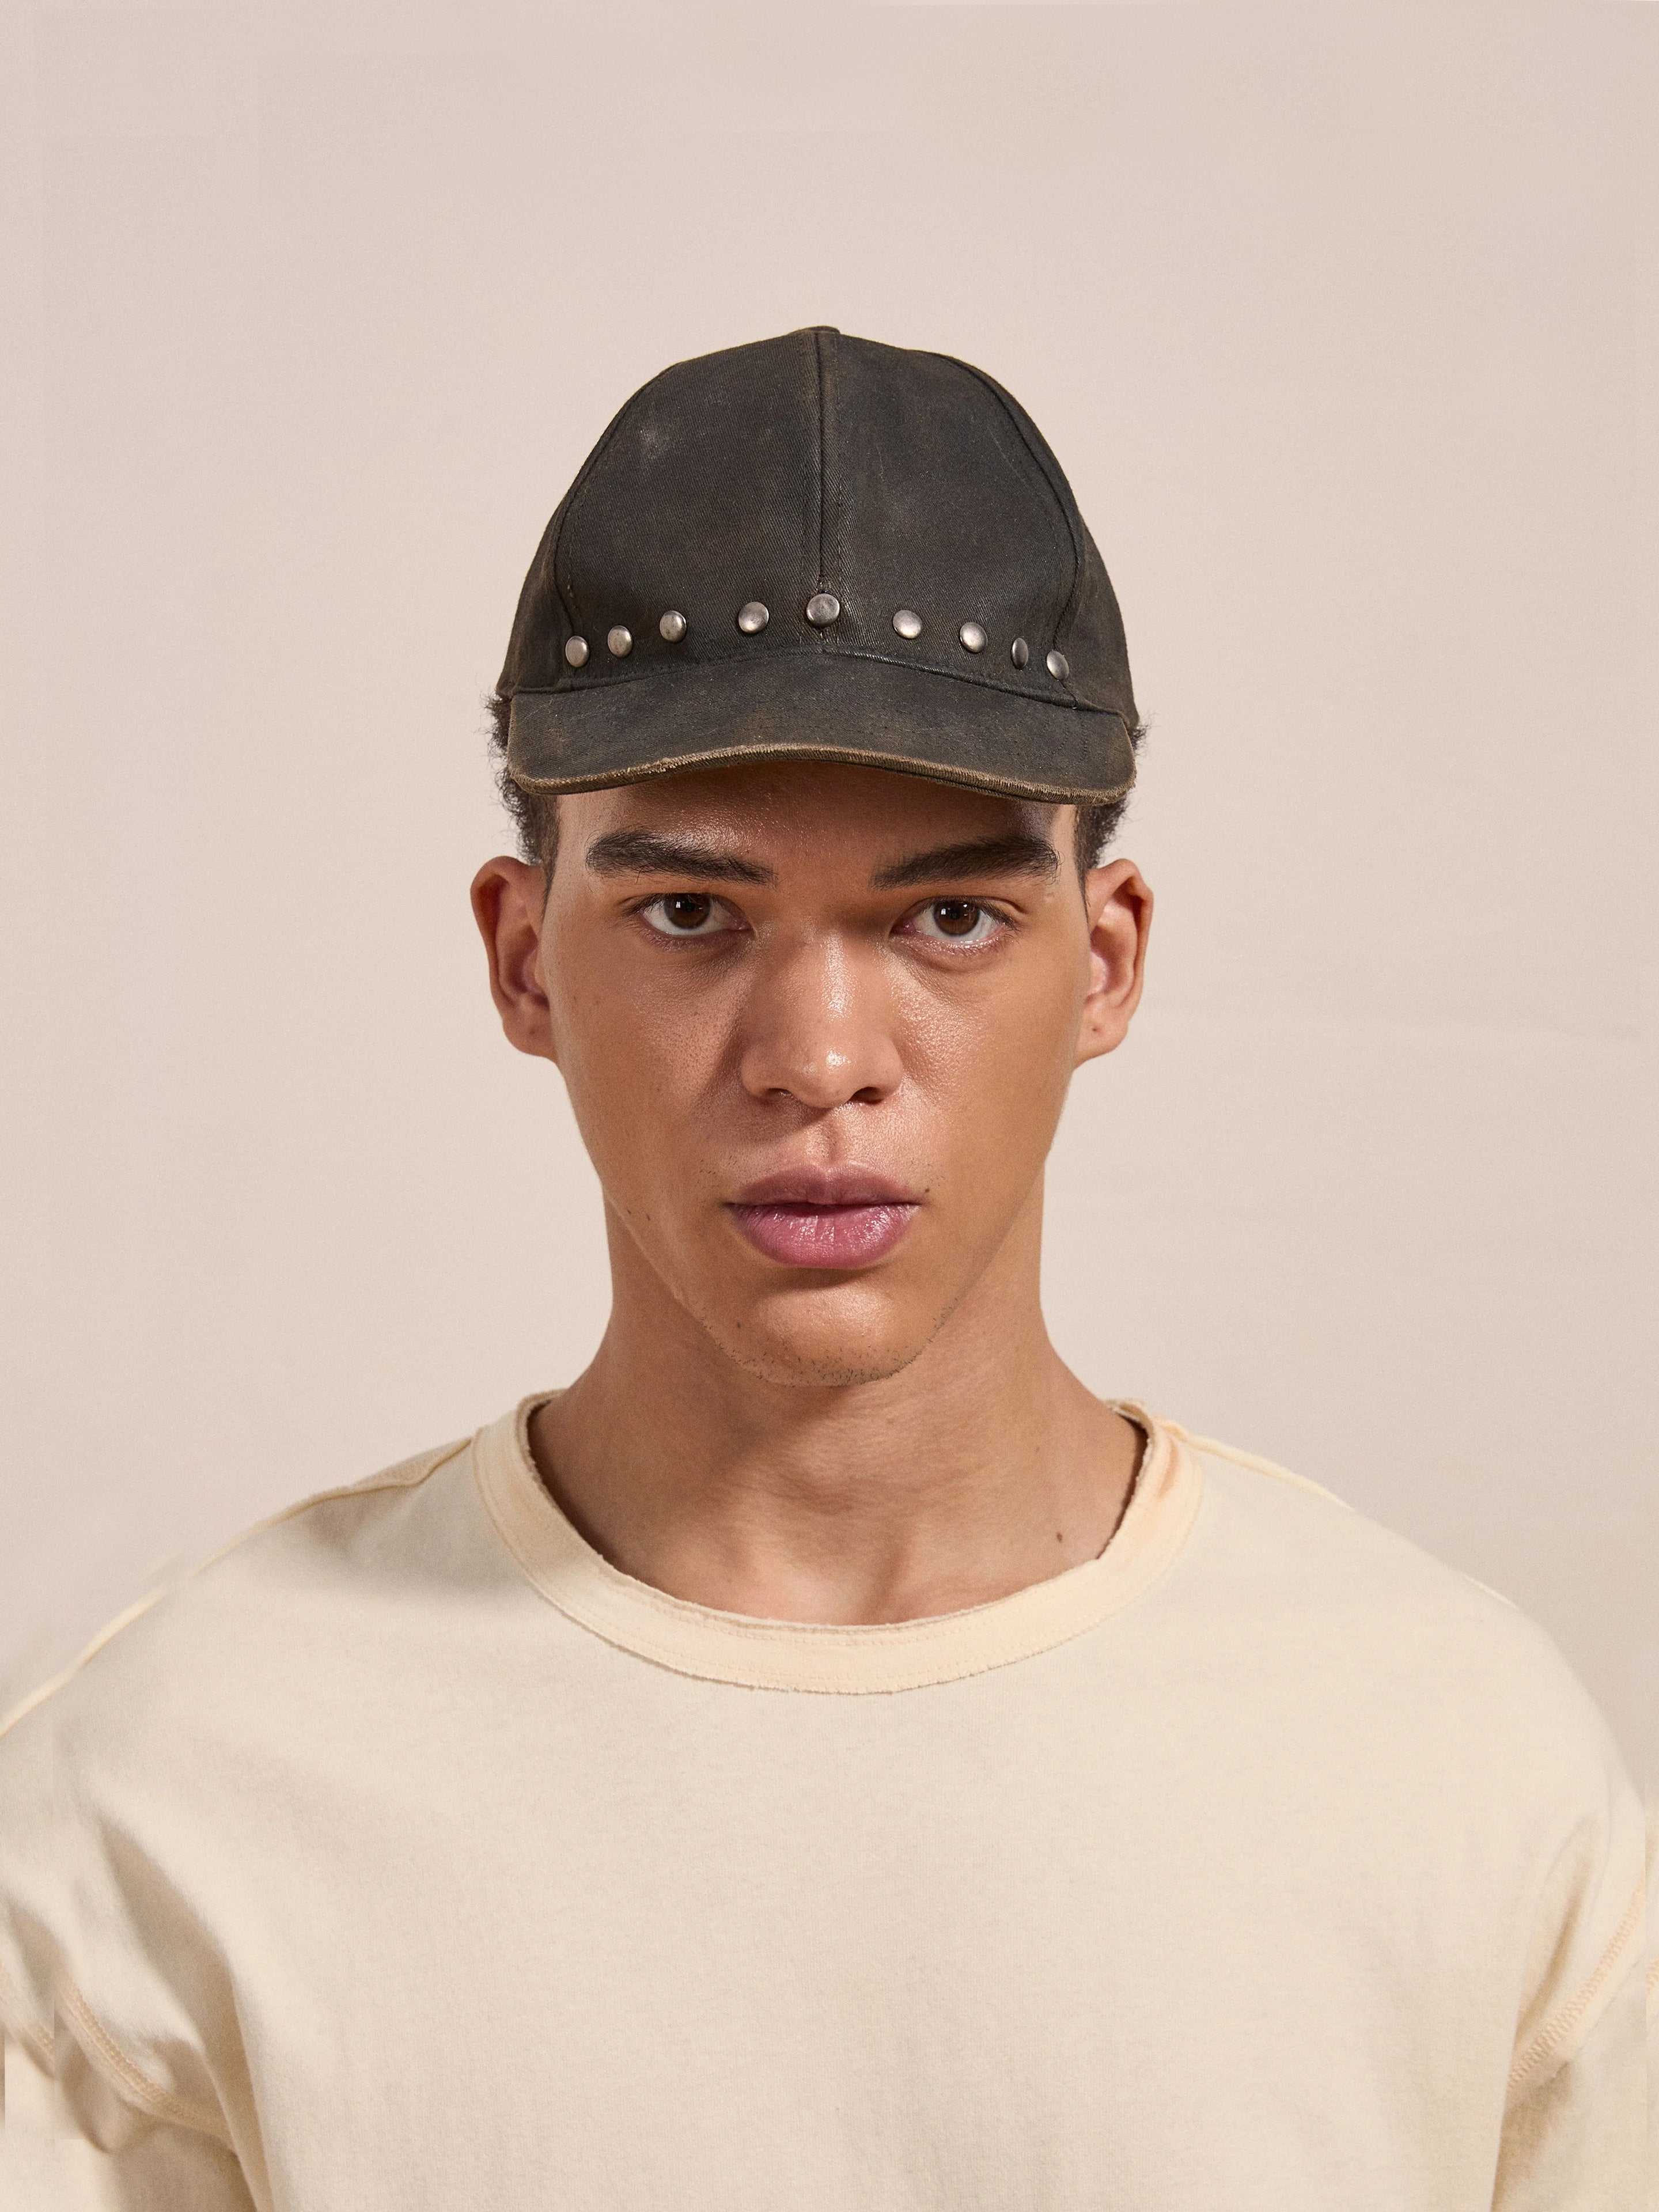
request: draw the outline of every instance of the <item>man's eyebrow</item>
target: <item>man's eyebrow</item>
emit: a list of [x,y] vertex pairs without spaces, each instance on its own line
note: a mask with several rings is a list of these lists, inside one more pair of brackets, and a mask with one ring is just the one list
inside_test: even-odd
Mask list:
[[587,868],[600,875],[645,874],[667,875],[769,886],[777,881],[772,870],[735,855],[690,842],[636,830],[615,831],[600,836],[587,847],[585,857]]
[[885,889],[985,876],[1018,874],[1056,878],[1060,866],[1053,846],[1041,837],[1018,832],[1013,834],[954,844],[910,854],[877,872],[872,878],[872,888]]

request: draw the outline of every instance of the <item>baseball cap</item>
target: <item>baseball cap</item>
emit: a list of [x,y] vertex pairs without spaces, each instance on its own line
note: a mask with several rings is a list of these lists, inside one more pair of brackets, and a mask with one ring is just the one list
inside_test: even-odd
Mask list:
[[498,690],[509,702],[507,768],[523,787],[552,793],[597,788],[735,761],[797,758],[848,762],[1038,800],[1091,802],[1120,797],[1133,781],[1136,717],[1120,611],[1104,567],[1057,461],[1018,403],[985,374],[949,356],[887,346],[819,326],[685,361],[653,377],[615,416],[548,526],[523,588]]

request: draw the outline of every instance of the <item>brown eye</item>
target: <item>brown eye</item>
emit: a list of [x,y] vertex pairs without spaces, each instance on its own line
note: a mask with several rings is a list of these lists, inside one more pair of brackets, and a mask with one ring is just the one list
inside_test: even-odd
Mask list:
[[934,901],[930,911],[935,927],[944,935],[958,938],[971,934],[979,921],[983,910],[975,902],[957,900]]
[[675,928],[691,931],[705,926],[712,911],[712,901],[708,895],[678,894],[665,897],[661,903],[665,916]]
[[641,911],[648,926],[661,935],[708,938],[728,933],[732,927],[730,911],[712,895],[699,893],[673,893],[653,898]]
[[914,914],[908,927],[924,939],[975,946],[988,944],[1007,927],[994,911],[975,899],[939,899],[930,902]]

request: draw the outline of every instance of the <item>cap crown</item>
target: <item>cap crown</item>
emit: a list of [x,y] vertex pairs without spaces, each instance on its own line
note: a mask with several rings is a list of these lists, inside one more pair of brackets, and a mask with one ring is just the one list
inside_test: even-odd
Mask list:
[[[1022,408],[987,375],[948,356],[902,349],[817,327],[701,357],[665,369],[625,404],[592,452],[547,529],[524,587],[500,685],[503,692],[579,692],[666,675],[676,668],[794,654],[881,660],[1048,703],[1110,711],[1133,730],[1136,720],[1121,617],[1107,574],[1056,460]],[[808,621],[807,601],[826,592],[840,603],[829,620]],[[764,626],[738,628],[738,613],[757,603],[768,611]],[[670,611],[684,617],[684,634],[665,637],[660,624]],[[914,636],[893,627],[903,610],[921,619]],[[627,631],[620,654],[606,640]]]

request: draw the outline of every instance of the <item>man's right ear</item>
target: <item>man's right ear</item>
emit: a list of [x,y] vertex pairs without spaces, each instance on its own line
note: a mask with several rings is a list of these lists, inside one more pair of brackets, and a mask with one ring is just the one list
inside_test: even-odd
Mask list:
[[471,886],[471,905],[487,953],[492,996],[508,1041],[520,1051],[556,1061],[550,1006],[541,977],[539,954],[547,886],[543,869],[536,866],[504,856],[490,860],[479,870]]

